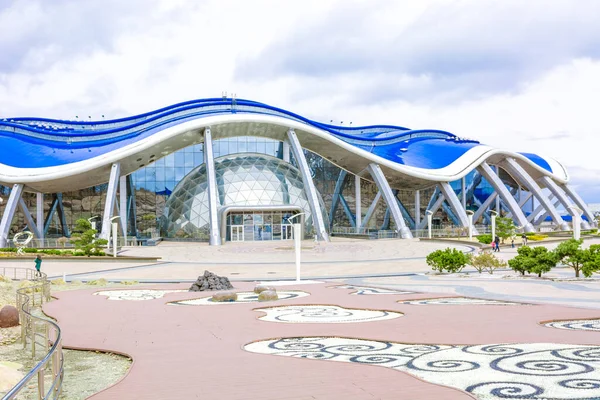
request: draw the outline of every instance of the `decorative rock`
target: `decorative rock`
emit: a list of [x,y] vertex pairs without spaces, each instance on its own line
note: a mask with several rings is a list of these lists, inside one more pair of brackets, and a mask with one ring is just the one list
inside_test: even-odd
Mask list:
[[265,291],[271,291],[275,292],[277,291],[275,287],[262,285],[257,285],[254,289],[254,293],[259,294]]
[[19,314],[17,308],[11,305],[5,305],[0,311],[0,328],[4,328],[11,327],[19,325]]
[[205,270],[204,274],[198,277],[197,281],[192,284],[189,291],[193,292],[211,290],[228,290],[233,288],[227,277],[220,277],[213,273]]
[[212,301],[217,302],[233,302],[237,300],[237,293],[233,292],[221,292],[214,294],[212,297]]
[[258,297],[258,301],[260,302],[267,301],[271,301],[278,300],[278,294],[274,291],[270,290],[266,290],[266,291],[261,292]]

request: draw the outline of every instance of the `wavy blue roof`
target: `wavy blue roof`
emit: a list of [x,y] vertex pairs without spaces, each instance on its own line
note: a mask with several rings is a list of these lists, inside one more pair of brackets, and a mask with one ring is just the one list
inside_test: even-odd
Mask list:
[[[437,130],[412,130],[405,127],[388,125],[377,125],[354,127],[326,124],[311,120],[288,111],[253,101],[215,98],[184,102],[143,114],[120,119],[97,121],[71,121],[40,118],[7,118],[0,121],[0,141],[2,148],[0,163],[19,168],[39,168],[63,165],[96,157],[148,137],[164,129],[184,122],[209,116],[229,114],[258,114],[282,117],[320,129],[349,144],[399,164],[421,168],[434,169],[446,167],[472,148],[480,145],[477,141],[461,139],[448,132]],[[540,157],[532,154],[522,154],[542,168],[552,172],[547,162]]]

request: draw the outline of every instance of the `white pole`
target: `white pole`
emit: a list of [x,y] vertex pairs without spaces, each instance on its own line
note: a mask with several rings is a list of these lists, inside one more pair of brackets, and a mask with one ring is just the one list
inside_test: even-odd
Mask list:
[[112,225],[112,233],[113,239],[112,237],[113,249],[113,257],[117,257],[117,234],[118,224],[115,222],[113,222]]
[[496,214],[493,210],[491,213],[491,231],[492,241],[493,241],[495,237],[496,225]]
[[294,238],[295,252],[296,274],[296,281],[298,282],[300,281],[301,261],[301,224],[297,223],[294,223],[293,226]]
[[473,212],[471,211],[467,211],[468,217],[468,222],[469,226],[468,227],[469,237],[469,241],[472,241],[473,227]]
[[427,213],[428,231],[428,238],[431,239],[432,237],[432,214],[429,210]]
[[573,238],[576,240],[580,240],[581,236],[581,213],[584,211],[579,208],[574,206],[569,207],[569,208],[572,212],[572,218]]
[[66,272],[63,272],[63,281],[66,282]]

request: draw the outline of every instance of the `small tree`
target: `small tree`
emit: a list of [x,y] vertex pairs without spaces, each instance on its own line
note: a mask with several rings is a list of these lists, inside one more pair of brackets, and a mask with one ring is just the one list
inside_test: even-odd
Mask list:
[[78,250],[82,250],[88,257],[94,254],[98,254],[100,252],[100,248],[109,242],[105,239],[96,239],[95,236],[97,232],[95,229],[91,229],[91,223],[85,219],[78,219],[72,235],[71,241]]
[[426,261],[429,266],[431,266],[434,271],[442,272],[445,270],[451,273],[460,272],[466,265],[470,263],[471,256],[453,248],[447,248],[443,250],[437,250],[431,253],[426,257]]
[[63,249],[65,248],[65,244],[70,240],[66,237],[61,237],[57,239],[57,242],[60,243]]
[[488,251],[483,251],[478,255],[472,258],[470,264],[480,273],[486,271],[492,274],[494,270],[508,266],[506,262],[498,258]]
[[501,239],[503,244],[505,239],[515,235],[516,231],[516,226],[511,218],[503,217],[496,217],[496,235]]
[[585,277],[590,277],[595,272],[600,270],[600,245],[591,245],[589,249],[582,249],[581,246],[584,242],[581,240],[570,239],[559,244],[555,250],[555,253],[559,261],[574,269],[575,273],[575,277],[580,277],[580,272],[583,272]]
[[540,278],[543,273],[548,272],[555,267],[558,261],[557,255],[553,252],[542,246],[535,247],[523,246],[517,249],[518,255],[514,258],[508,261],[509,266],[514,270],[524,275],[526,271],[528,273],[536,273]]

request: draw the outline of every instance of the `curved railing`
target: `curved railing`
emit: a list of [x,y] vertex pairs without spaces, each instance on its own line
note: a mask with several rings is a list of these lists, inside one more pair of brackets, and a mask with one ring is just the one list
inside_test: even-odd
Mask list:
[[58,399],[61,392],[64,373],[64,361],[62,349],[62,334],[60,328],[54,321],[35,315],[35,311],[41,311],[41,306],[50,299],[50,282],[43,272],[40,277],[35,276],[36,271],[29,268],[12,268],[4,267],[0,269],[4,276],[11,277],[15,280],[27,279],[33,281],[34,285],[17,289],[17,307],[19,311],[21,326],[21,338],[25,350],[29,346],[31,350],[32,357],[35,361],[37,354],[43,355],[32,370],[30,370],[20,382],[4,395],[3,400],[15,399],[18,394],[37,377],[37,399]]

